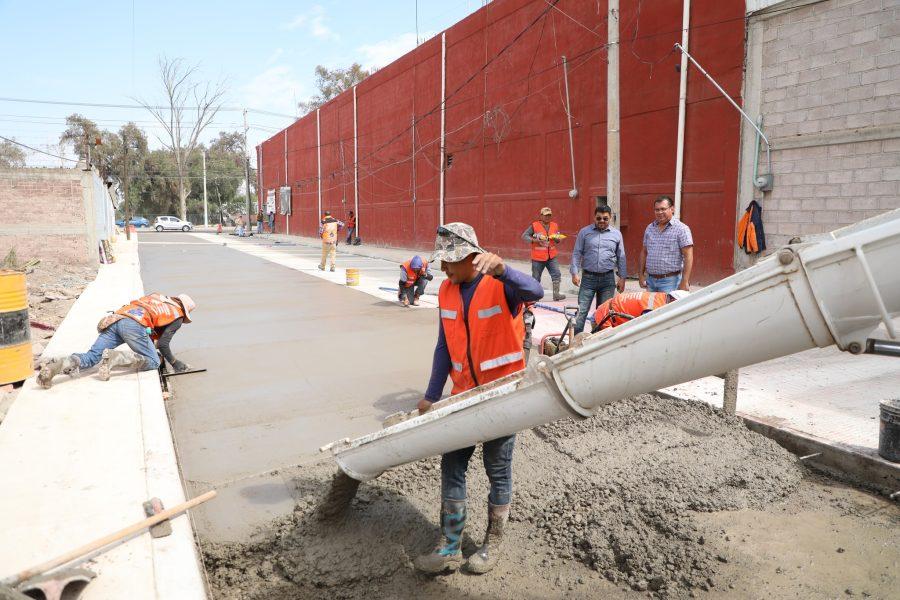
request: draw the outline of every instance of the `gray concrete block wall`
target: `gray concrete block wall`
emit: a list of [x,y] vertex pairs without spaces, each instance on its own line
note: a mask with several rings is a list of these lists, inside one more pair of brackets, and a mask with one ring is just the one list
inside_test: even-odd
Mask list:
[[[764,217],[769,246],[777,247],[797,235],[821,233],[900,206],[900,0],[826,0],[788,10],[790,3],[773,6],[768,13],[751,17],[751,36],[758,35],[762,45],[758,65],[752,64],[753,53],[748,51],[748,71],[756,68],[755,79],[748,74],[744,96],[753,95],[764,119],[766,133],[773,142],[774,190],[763,197]],[[742,176],[751,177],[744,165]],[[743,194],[742,205],[750,200]],[[754,31],[752,21],[760,22]]]

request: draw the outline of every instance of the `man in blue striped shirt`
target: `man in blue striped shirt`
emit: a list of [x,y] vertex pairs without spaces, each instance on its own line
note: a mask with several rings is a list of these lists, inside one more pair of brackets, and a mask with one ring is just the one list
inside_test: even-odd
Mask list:
[[582,331],[595,296],[597,297],[596,306],[600,305],[614,296],[617,289],[620,293],[625,290],[626,258],[623,239],[620,230],[610,227],[611,207],[602,204],[595,209],[595,224],[584,227],[578,232],[570,268],[573,284],[579,286],[578,305],[575,327],[576,334]]

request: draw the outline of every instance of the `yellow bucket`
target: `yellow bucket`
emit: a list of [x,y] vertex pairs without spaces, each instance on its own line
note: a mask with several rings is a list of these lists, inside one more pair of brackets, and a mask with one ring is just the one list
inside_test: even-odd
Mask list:
[[32,363],[33,359],[32,354],[25,274],[17,271],[0,271],[0,385],[22,381],[28,378],[33,372]]
[[355,268],[347,268],[346,271],[346,286],[359,286],[359,270]]

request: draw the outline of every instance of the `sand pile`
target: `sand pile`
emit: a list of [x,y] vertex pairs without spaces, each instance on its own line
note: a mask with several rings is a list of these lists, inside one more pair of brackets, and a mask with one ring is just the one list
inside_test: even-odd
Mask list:
[[[526,597],[546,595],[557,589],[559,594],[591,596],[591,576],[662,596],[681,596],[696,588],[706,589],[716,584],[716,567],[728,558],[710,551],[692,516],[698,512],[760,507],[790,494],[799,485],[803,471],[794,457],[769,440],[747,430],[737,418],[727,417],[704,404],[676,401],[645,395],[608,406],[591,420],[561,422],[519,435],[514,461],[515,495],[505,563],[489,575],[478,577],[459,574],[429,579],[412,571],[412,557],[431,548],[437,537],[440,470],[436,457],[392,470],[362,487],[345,517],[336,523],[321,523],[314,516],[316,505],[327,490],[334,468],[331,462],[303,469],[295,479],[297,504],[294,514],[278,521],[249,544],[204,546],[205,561],[217,598],[368,598],[405,596],[415,588],[417,597]],[[478,452],[469,466],[469,515],[463,553],[472,553],[484,532],[487,483]],[[562,582],[560,572],[583,573]]]

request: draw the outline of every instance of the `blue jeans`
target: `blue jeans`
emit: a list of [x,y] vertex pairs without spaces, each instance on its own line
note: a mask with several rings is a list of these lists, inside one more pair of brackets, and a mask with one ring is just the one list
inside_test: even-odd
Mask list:
[[[485,470],[490,482],[489,503],[496,505],[505,505],[511,503],[512,489],[512,457],[516,435],[511,435],[482,443]],[[463,501],[467,498],[466,487],[466,472],[469,460],[475,450],[473,446],[444,454],[441,461],[442,486],[441,490],[443,499]]]
[[553,282],[557,282],[561,280],[561,274],[556,256],[555,257],[546,261],[531,260],[532,270],[532,276],[536,281],[541,282],[542,275],[545,268],[547,269]]
[[578,299],[578,310],[575,325],[575,333],[582,333],[595,296],[597,306],[610,299],[616,294],[616,280],[614,271],[600,274],[584,271],[579,288]]
[[648,274],[646,281],[647,281],[647,290],[653,292],[670,292],[678,289],[682,278],[682,274],[663,278],[657,278]]
[[105,329],[98,337],[90,349],[85,353],[73,355],[79,358],[81,368],[86,369],[96,365],[102,359],[102,352],[106,349],[113,349],[124,343],[137,354],[145,357],[147,361],[143,370],[151,370],[159,367],[160,363],[156,349],[149,335],[144,327],[130,318],[124,318],[117,321]]
[[258,220],[257,227],[257,233],[262,234],[263,232],[263,222],[262,220]]

